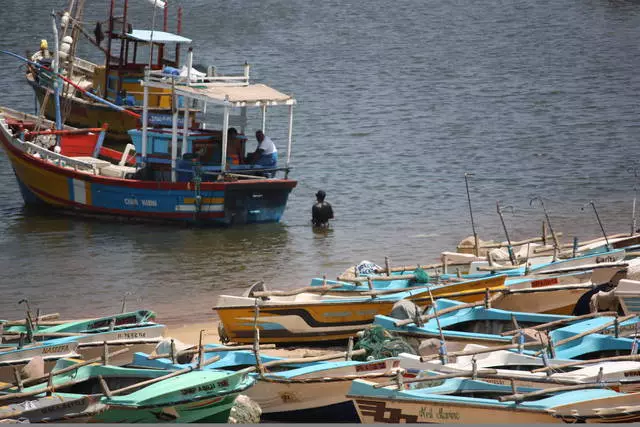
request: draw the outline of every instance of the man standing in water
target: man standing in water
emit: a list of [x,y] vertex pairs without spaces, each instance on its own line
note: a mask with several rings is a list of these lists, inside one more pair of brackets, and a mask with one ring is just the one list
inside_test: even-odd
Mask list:
[[328,227],[329,223],[329,219],[333,219],[334,217],[332,208],[331,204],[325,201],[326,194],[323,190],[319,190],[316,194],[317,202],[313,205],[312,210],[312,222],[314,227]]

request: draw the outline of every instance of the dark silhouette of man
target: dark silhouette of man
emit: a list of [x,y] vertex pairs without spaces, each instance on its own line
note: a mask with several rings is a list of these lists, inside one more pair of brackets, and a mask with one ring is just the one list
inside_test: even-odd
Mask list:
[[313,205],[312,210],[312,222],[314,227],[327,227],[329,224],[329,220],[334,218],[334,216],[331,204],[325,201],[326,194],[323,190],[319,190],[316,194],[317,202]]

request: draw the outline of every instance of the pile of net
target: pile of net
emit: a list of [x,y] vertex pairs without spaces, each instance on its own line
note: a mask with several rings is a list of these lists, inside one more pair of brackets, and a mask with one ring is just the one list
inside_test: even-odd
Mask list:
[[373,360],[397,356],[401,353],[417,354],[415,350],[407,341],[378,325],[373,325],[372,327],[359,333],[360,337],[353,349],[366,349],[366,355],[353,358],[355,360]]

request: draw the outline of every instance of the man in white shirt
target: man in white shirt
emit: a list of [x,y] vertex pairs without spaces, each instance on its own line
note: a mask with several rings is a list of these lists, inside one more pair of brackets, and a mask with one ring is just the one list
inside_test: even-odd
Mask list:
[[258,144],[256,151],[249,156],[249,163],[261,166],[265,168],[275,168],[277,165],[277,149],[273,141],[269,137],[264,134],[262,130],[258,130],[256,133],[256,137]]

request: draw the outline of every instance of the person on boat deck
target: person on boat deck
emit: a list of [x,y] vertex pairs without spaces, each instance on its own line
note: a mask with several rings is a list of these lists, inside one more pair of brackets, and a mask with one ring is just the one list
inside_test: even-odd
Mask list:
[[262,130],[258,130],[256,133],[256,137],[258,144],[256,151],[248,156],[248,163],[266,168],[275,168],[277,164],[277,150],[275,144],[269,137],[264,134]]
[[241,163],[241,159],[243,159],[242,144],[238,136],[238,131],[233,127],[229,127],[227,134],[227,141],[228,145],[227,154],[227,166],[232,165],[238,165]]
[[51,59],[51,54],[48,49],[48,45],[47,40],[43,39],[42,38],[40,45],[40,49],[31,56],[31,61],[34,62],[38,62],[42,60],[43,59]]
[[324,190],[319,190],[316,194],[317,201],[312,208],[312,223],[314,227],[327,227],[329,224],[329,220],[334,218],[334,216],[331,204],[325,201],[326,194]]

